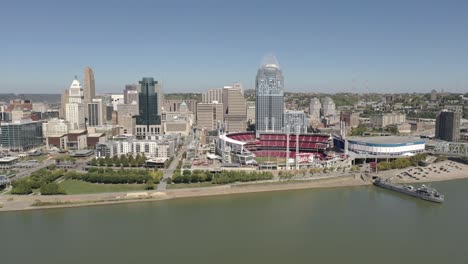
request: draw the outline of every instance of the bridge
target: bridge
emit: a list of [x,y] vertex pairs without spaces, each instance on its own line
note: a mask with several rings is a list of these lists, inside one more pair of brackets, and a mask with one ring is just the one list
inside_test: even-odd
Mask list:
[[468,143],[450,142],[437,142],[435,145],[434,150],[433,150],[435,154],[439,154],[448,156],[453,157],[457,157],[468,158]]

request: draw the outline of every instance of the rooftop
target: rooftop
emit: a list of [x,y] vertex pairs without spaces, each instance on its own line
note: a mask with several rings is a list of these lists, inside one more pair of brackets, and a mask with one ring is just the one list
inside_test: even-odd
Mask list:
[[8,156],[10,157],[6,157],[0,158],[0,162],[9,162],[19,159],[18,157]]
[[357,141],[365,143],[376,144],[396,144],[407,143],[426,142],[420,138],[416,137],[391,136],[377,136],[361,137],[355,136],[357,137],[349,137],[348,140],[353,141]]
[[92,133],[88,134],[88,137],[100,137],[105,136],[105,133]]

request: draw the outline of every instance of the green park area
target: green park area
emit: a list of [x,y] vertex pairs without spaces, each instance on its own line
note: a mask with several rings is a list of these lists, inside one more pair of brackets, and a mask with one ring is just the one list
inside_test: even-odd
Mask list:
[[72,180],[68,179],[59,183],[59,186],[68,194],[90,194],[101,193],[118,192],[122,192],[141,191],[145,190],[146,184],[105,184],[91,183],[78,180]]
[[162,178],[162,171],[145,169],[122,169],[115,170],[111,168],[90,168],[88,172],[84,172],[57,170],[52,170],[42,169],[25,178],[12,182],[12,189],[11,194],[18,194],[22,195],[35,194],[47,195],[66,194],[77,194],[94,193],[117,192],[136,191],[145,190],[153,190]]

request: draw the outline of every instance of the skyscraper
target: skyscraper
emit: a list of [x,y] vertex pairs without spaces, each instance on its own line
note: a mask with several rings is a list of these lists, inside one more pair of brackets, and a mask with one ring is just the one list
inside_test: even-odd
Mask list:
[[158,115],[158,95],[155,90],[156,86],[159,83],[152,78],[145,77],[139,83],[141,86],[141,91],[139,94],[139,114],[136,119],[136,124],[137,136],[141,138],[146,138],[149,136],[156,135],[160,134],[161,120],[160,115]]
[[322,116],[326,117],[335,115],[335,104],[333,100],[329,97],[325,97],[322,102]]
[[126,85],[124,91],[124,104],[138,104],[138,95],[137,86],[134,84],[129,84],[131,85]]
[[158,82],[155,85],[155,92],[157,95],[157,113],[160,117],[161,113],[161,110],[163,105],[164,99],[164,95],[163,90],[162,83]]
[[311,99],[309,108],[309,112],[310,118],[314,121],[318,121],[320,120],[322,104],[318,98],[315,97]]
[[202,129],[209,131],[218,129],[223,121],[223,104],[216,102],[210,103],[201,103],[197,104],[197,128]]
[[92,127],[93,126],[99,126],[104,124],[104,115],[105,109],[101,99],[93,99],[91,103],[87,103],[88,113],[88,125]]
[[435,138],[447,141],[452,142],[458,141],[460,137],[460,121],[461,117],[459,113],[447,110],[443,110],[436,116]]
[[225,128],[227,132],[240,132],[246,130],[246,109],[246,102],[241,83],[235,83],[234,86],[224,86],[222,94],[223,98],[222,99],[224,115],[224,119],[226,126]]
[[258,70],[256,78],[256,125],[257,137],[260,132],[280,132],[283,130],[284,122],[284,95],[283,91],[284,81],[283,75],[278,62],[273,55],[268,55],[264,60],[261,67]]
[[66,116],[66,104],[68,103],[68,99],[69,93],[68,89],[66,89],[61,96],[61,106],[59,115],[61,118],[65,118]]
[[79,82],[75,77],[68,91],[68,101],[65,105],[65,118],[70,124],[72,129],[81,129],[85,127],[85,107],[83,103],[83,91],[81,86]]
[[84,72],[84,80],[83,95],[84,103],[90,103],[95,97],[95,80],[93,70],[89,67],[85,67]]

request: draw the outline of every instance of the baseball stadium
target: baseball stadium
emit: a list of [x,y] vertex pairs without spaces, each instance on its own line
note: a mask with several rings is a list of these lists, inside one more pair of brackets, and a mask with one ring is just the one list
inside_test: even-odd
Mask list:
[[331,138],[329,134],[303,134],[269,133],[260,133],[258,139],[254,132],[238,132],[240,133],[221,134],[216,143],[216,153],[223,158],[223,162],[230,163],[238,163],[242,165],[254,165],[273,161],[285,164],[288,162],[297,162],[303,164],[308,164],[312,163],[316,160],[326,159],[326,151],[330,148]]

